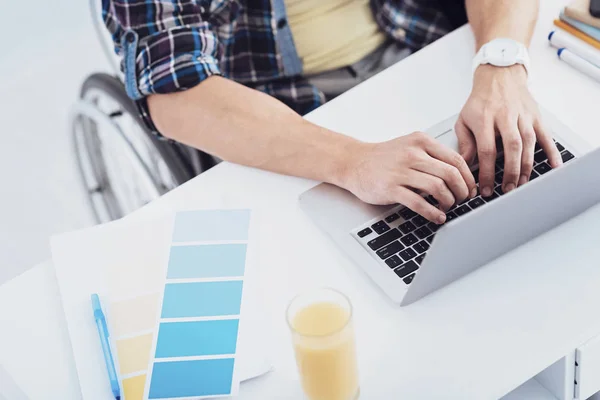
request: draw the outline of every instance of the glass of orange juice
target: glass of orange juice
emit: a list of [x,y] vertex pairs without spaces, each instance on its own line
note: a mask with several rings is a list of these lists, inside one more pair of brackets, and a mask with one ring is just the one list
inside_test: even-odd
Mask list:
[[353,400],[359,398],[359,384],[354,330],[352,324],[352,307],[348,297],[337,291],[326,287],[299,295],[292,300],[287,311],[287,320],[291,330],[296,359],[303,389],[308,399],[313,400]]

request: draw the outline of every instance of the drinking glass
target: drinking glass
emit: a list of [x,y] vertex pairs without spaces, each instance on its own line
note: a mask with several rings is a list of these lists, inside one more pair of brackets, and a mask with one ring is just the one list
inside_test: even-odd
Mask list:
[[296,296],[291,302],[287,310],[287,321],[291,331],[296,360],[304,392],[309,400],[354,400],[359,398],[359,386],[355,339],[352,321],[352,307],[348,298],[338,291],[328,288],[321,288]]

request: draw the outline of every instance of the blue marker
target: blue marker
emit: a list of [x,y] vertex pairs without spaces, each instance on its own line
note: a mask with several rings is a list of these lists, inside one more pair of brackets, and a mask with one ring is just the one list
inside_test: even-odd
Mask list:
[[100,300],[97,294],[92,294],[91,297],[93,311],[101,343],[106,366],[111,386],[112,392],[116,400],[120,400],[121,396],[119,383],[109,342],[109,334],[105,317],[101,307]]
[[600,68],[580,57],[574,53],[565,48],[560,48],[557,53],[560,59],[570,65],[574,68],[594,79],[600,83]]

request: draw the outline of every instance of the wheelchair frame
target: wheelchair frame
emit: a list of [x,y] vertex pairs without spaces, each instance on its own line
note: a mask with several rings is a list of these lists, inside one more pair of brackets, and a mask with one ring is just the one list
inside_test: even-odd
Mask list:
[[69,117],[73,148],[82,185],[94,217],[98,223],[107,222],[124,216],[215,165],[219,161],[205,153],[178,143],[160,138],[150,132],[143,123],[135,104],[127,95],[123,83],[123,78],[116,55],[112,51],[112,41],[104,27],[98,8],[100,2],[96,0],[89,1],[93,24],[103,51],[112,68],[112,74],[95,73],[87,77],[81,88],[80,97],[71,110]]

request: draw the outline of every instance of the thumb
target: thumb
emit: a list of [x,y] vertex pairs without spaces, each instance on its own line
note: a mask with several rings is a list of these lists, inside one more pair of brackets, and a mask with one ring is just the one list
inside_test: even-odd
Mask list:
[[476,143],[475,138],[467,126],[462,118],[459,118],[455,126],[455,132],[457,136],[458,140],[459,148],[459,152],[465,161],[470,165],[474,162],[477,151]]

